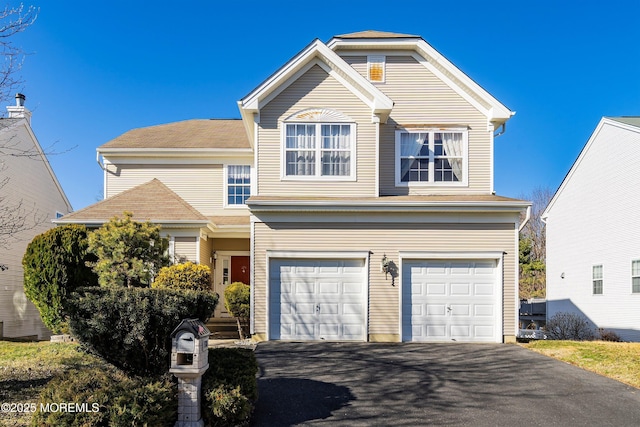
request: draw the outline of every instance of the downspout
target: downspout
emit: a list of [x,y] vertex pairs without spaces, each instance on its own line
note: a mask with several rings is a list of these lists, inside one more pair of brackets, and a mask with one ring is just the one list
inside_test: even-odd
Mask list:
[[494,133],[494,138],[496,138],[502,135],[506,132],[506,122],[502,124],[499,129],[501,128],[502,130],[495,134]]
[[106,170],[103,164],[101,163],[100,158],[100,153],[98,150],[96,153],[96,161],[101,169],[101,170],[106,171]]
[[519,227],[518,232],[522,232],[521,231],[530,219],[531,213],[531,206],[530,204],[527,208],[525,216],[525,218]]

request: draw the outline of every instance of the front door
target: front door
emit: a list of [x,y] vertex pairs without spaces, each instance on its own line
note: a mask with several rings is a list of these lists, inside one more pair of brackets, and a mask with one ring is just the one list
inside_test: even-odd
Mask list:
[[215,317],[231,317],[225,306],[224,292],[228,285],[237,281],[250,284],[250,272],[249,268],[250,262],[250,257],[245,255],[231,255],[219,254],[216,261],[215,272],[214,290],[219,294],[219,302],[215,312]]

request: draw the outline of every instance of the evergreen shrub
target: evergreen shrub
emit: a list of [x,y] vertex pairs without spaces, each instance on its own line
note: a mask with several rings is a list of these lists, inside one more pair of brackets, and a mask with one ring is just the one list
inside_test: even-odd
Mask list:
[[170,334],[183,318],[197,318],[204,322],[208,319],[215,308],[218,298],[216,294],[210,292],[164,289],[114,287],[116,288],[93,287],[79,289],[69,301],[70,327],[72,332],[86,350],[99,356],[126,372],[136,375],[160,375],[168,371],[171,346]]
[[66,303],[72,292],[80,286],[93,286],[97,284],[97,277],[85,263],[95,261],[95,257],[88,252],[88,231],[84,225],[66,225],[51,229],[37,236],[29,243],[22,261],[24,273],[24,287],[27,298],[32,301],[39,311],[44,324],[56,334],[68,332],[68,322],[66,308]]
[[202,385],[203,405],[202,410],[203,418],[213,426],[241,425],[248,422],[253,408],[253,403],[258,399],[257,379],[258,365],[254,352],[248,349],[230,348],[208,349],[209,369],[203,374]]
[[162,268],[152,284],[153,288],[189,289],[194,290],[208,291],[211,287],[211,271],[209,267],[205,265],[196,264],[192,262],[185,262],[187,263],[177,264],[167,267]]
[[[107,365],[97,367],[76,369],[65,372],[51,380],[43,390],[36,405],[37,410],[31,420],[31,426],[81,426],[85,427],[102,426],[173,426],[177,417],[177,383],[168,375],[154,379],[128,376],[123,372]],[[59,404],[78,404],[82,406],[73,410],[61,410]],[[41,405],[46,411],[40,411]]]

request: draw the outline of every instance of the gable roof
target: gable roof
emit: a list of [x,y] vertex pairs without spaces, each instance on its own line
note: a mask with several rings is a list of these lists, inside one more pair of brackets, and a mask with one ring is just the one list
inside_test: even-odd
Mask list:
[[347,38],[421,38],[421,36],[417,35],[401,34],[399,33],[385,32],[373,30],[364,30],[366,31],[357,32],[334,36],[334,37],[346,39]]
[[621,117],[606,117],[606,118],[625,124],[634,126],[640,128],[640,116],[623,116]]
[[338,55],[317,38],[306,47],[285,64],[251,92],[240,100],[238,104],[250,141],[254,140],[254,125],[253,114],[258,113],[263,106],[279,93],[287,87],[312,66],[318,64],[370,107],[372,111],[372,121],[377,114],[384,123],[389,115],[393,106],[392,100],[348,64]]
[[133,219],[137,221],[147,221],[164,224],[171,223],[202,225],[208,224],[208,219],[160,181],[156,178],[148,182],[125,191],[80,210],[53,221],[57,223],[68,223],[101,224],[107,222],[115,216],[120,216],[126,211],[133,213]]
[[236,149],[251,148],[243,123],[240,119],[194,119],[130,130],[98,148],[98,151],[109,151],[109,149],[148,149]]
[[565,176],[563,180],[548,204],[541,216],[543,222],[546,220],[550,212],[563,191],[566,187],[573,176],[575,171],[579,166],[588,151],[593,144],[601,130],[604,126],[609,125],[625,129],[632,132],[640,133],[640,117],[632,116],[627,116],[625,117],[602,117],[596,128],[591,135],[589,139],[582,149],[580,153]]
[[369,30],[361,32],[335,36],[326,45],[334,51],[341,50],[363,50],[367,51],[378,50],[403,50],[417,53],[417,60],[449,85],[453,89],[486,115],[490,121],[498,125],[502,125],[515,114],[457,67],[429,44],[420,36],[390,33]]

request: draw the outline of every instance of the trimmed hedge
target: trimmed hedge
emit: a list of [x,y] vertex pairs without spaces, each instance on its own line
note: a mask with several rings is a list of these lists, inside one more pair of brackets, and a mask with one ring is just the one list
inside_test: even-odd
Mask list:
[[[177,385],[169,375],[156,379],[130,377],[112,367],[102,366],[68,371],[51,380],[41,393],[37,407],[38,411],[33,414],[31,426],[81,426],[85,427],[102,426],[173,426],[177,417]],[[60,403],[80,404],[79,409],[74,406],[74,410],[59,410]],[[41,405],[46,408],[49,404],[49,411],[40,412]]]
[[185,262],[187,263],[178,264],[162,268],[152,284],[152,288],[161,288],[184,289],[207,291],[211,289],[211,271],[209,267],[205,265],[196,264],[192,262]]
[[214,310],[218,300],[217,295],[210,292],[164,289],[136,288],[111,288],[93,287],[79,289],[69,301],[70,327],[73,334],[89,352],[96,354],[121,369],[135,375],[159,375],[168,372],[171,347],[170,334],[183,318],[198,318],[202,321],[206,321]]
[[82,286],[97,286],[97,277],[85,263],[95,261],[96,257],[88,252],[87,230],[85,226],[79,225],[66,225],[59,227],[53,228],[37,236],[29,243],[22,261],[24,273],[24,281],[25,295],[39,310],[43,323],[56,334],[68,332],[68,322],[66,308],[66,302],[74,290]]
[[258,399],[257,379],[258,365],[254,352],[248,349],[228,348],[209,349],[208,359],[210,368],[204,373],[202,381],[202,395],[203,399],[202,408],[203,418],[213,426],[230,426],[241,425],[248,422],[253,409],[253,403]]

